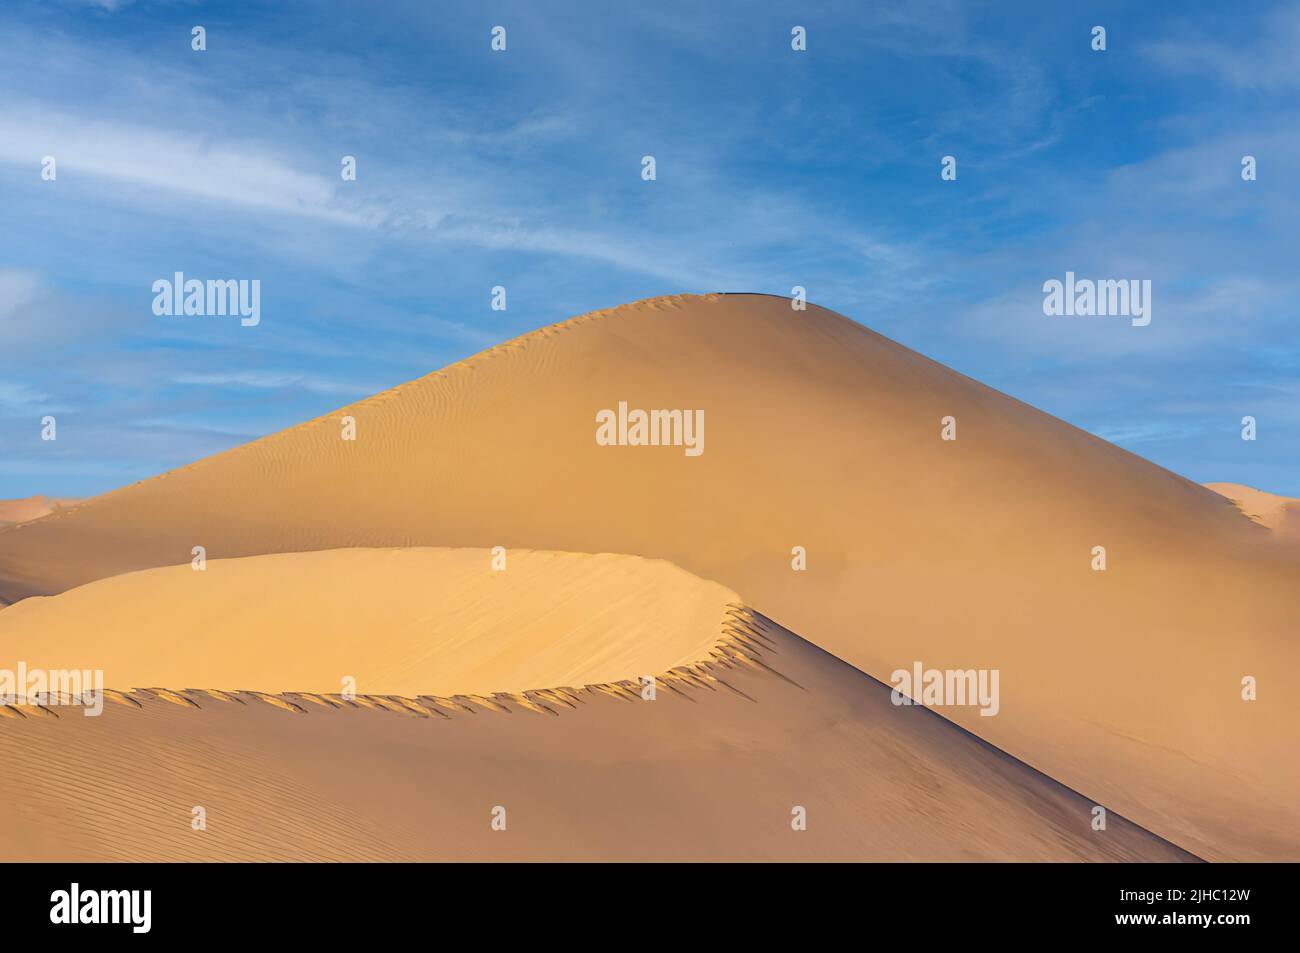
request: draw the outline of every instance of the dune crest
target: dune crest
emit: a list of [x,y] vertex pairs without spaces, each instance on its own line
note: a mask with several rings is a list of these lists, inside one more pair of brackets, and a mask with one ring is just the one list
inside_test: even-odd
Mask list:
[[153,686],[339,693],[347,686],[359,694],[401,695],[515,692],[551,686],[632,680],[708,659],[723,636],[736,593],[695,577],[666,562],[630,556],[476,549],[409,548],[336,550],[208,560],[202,572],[185,565],[129,573],[94,582],[53,597],[27,599],[0,613],[0,661],[11,670],[21,658],[30,669],[102,669],[106,685],[122,688]]
[[1113,813],[1104,832],[1092,829],[1094,803],[924,709],[891,705],[890,690],[751,610],[736,606],[728,615],[728,643],[708,661],[660,676],[653,701],[636,684],[572,687],[508,695],[400,698],[152,690],[122,694],[95,719],[69,709],[43,710],[0,721],[0,828],[8,860],[1084,860],[1196,861],[1195,857]]
[[1300,541],[1300,500],[1280,496],[1237,483],[1208,483],[1204,485],[1233,502],[1244,515],[1273,531],[1279,538],[1288,541]]
[[[747,604],[879,681],[914,665],[999,670],[1003,698],[996,718],[953,707],[943,716],[1204,858],[1300,859],[1300,770],[1294,742],[1300,699],[1284,687],[1300,666],[1300,554],[1260,544],[1269,534],[1218,495],[818,307],[792,312],[789,300],[752,294],[658,299],[571,319],[306,424],[28,524],[0,530],[0,600],[48,594],[133,570],[187,563],[196,544],[216,559],[352,547],[445,546],[631,553],[665,560],[737,593]],[[595,415],[623,401],[630,407],[703,409],[708,433],[705,452],[690,458],[678,447],[599,444]],[[1261,686],[1256,701],[1242,700],[1246,676]],[[356,441],[341,439],[344,416],[355,419]],[[794,568],[796,546],[806,554],[806,569]]]

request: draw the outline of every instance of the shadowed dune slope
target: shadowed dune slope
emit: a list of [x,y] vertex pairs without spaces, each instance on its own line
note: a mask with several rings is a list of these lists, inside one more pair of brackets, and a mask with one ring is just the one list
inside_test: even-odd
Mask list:
[[401,695],[512,692],[543,686],[634,679],[709,658],[737,594],[661,561],[628,556],[513,551],[497,571],[489,550],[409,549],[348,549],[207,561],[204,572],[187,565],[134,572],[98,581],[53,597],[27,599],[0,613],[0,667],[15,669],[18,659],[37,669],[100,669],[109,687],[162,686],[336,693],[350,677],[355,692]]
[[[1104,832],[1091,829],[1093,803],[922,708],[894,707],[885,687],[759,616],[738,609],[732,617],[748,664],[735,655],[699,668],[697,676],[660,680],[654,701],[642,700],[633,686],[602,686],[528,695],[545,703],[534,708],[466,700],[458,707],[333,707],[298,696],[298,711],[243,694],[220,701],[204,692],[175,692],[172,700],[137,692],[90,718],[69,707],[0,719],[0,853],[6,860],[391,859],[586,859],[1195,860],[1184,852],[1112,813]],[[505,808],[505,831],[491,830],[492,811]],[[807,830],[792,829],[794,808],[806,810]],[[194,807],[203,808],[205,829],[193,829]]]
[[[1300,858],[1300,766],[1294,738],[1300,705],[1289,685],[1299,667],[1300,560],[1222,497],[948,369],[833,313],[769,296],[713,296],[657,299],[572,319],[315,421],[26,525],[0,530],[0,599],[55,592],[127,570],[187,563],[196,544],[214,558],[358,546],[517,547],[634,554],[665,559],[739,593],[745,602],[878,679],[920,660],[926,667],[999,669],[1002,711],[994,718],[951,707],[944,716],[1203,857]],[[598,446],[595,414],[620,402],[642,409],[703,409],[704,453],[691,458],[679,447]],[[1258,679],[1258,701],[1241,701],[1241,679]],[[957,440],[940,440],[942,417],[956,417]],[[344,416],[355,417],[357,440],[339,439]],[[795,545],[807,550],[807,571],[790,569]],[[1096,546],[1106,547],[1107,570],[1091,570]]]

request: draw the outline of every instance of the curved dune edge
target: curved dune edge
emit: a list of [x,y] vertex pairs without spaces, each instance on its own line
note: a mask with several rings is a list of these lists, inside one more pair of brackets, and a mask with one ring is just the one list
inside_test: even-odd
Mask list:
[[[142,709],[146,703],[161,702],[199,710],[215,701],[247,706],[251,701],[304,715],[315,706],[324,709],[367,709],[430,718],[491,711],[507,714],[516,709],[554,716],[598,695],[640,702],[646,685],[642,680],[625,679],[577,686],[566,685],[529,689],[523,692],[459,693],[451,696],[383,694],[352,694],[316,692],[260,692],[248,689],[190,688],[103,688],[105,702],[130,709]],[[762,659],[763,647],[774,647],[757,621],[761,616],[737,602],[727,606],[727,620],[704,660],[670,668],[653,676],[655,689],[664,688],[679,695],[694,689],[725,690],[754,701],[718,675],[718,671],[745,666],[795,684]],[[52,697],[26,698],[0,706],[0,718],[60,718],[60,711],[69,716],[82,716],[91,697],[52,692]]]
[[[554,716],[600,695],[627,701],[643,700],[644,682],[626,679],[618,681],[485,694],[463,693],[446,696],[421,694],[411,697],[394,694],[345,694],[298,691],[266,692],[243,689],[138,687],[125,690],[104,687],[105,702],[128,709],[142,709],[146,704],[160,702],[187,708],[201,709],[215,702],[242,705],[261,703],[283,711],[305,714],[314,709],[365,709],[386,711],[417,717],[441,717],[485,712],[510,713],[515,709]],[[771,622],[739,603],[726,605],[726,619],[705,660],[676,666],[653,676],[656,691],[661,688],[685,697],[693,690],[728,691],[751,701],[755,700],[720,677],[719,672],[744,668],[760,671],[801,688],[762,658],[765,650],[775,651],[775,642],[763,629]],[[54,698],[27,698],[0,706],[0,718],[58,718],[62,715],[82,717],[88,697],[53,693]]]
[[[147,690],[118,693],[99,718],[37,710],[22,712],[23,723],[1,720],[0,855],[6,860],[1003,860],[1194,861],[1198,858],[1112,812],[1104,832],[1093,829],[1093,802],[927,710],[892,706],[889,689],[752,610],[737,605],[729,611],[727,635],[712,659],[662,676],[657,697],[647,701],[631,683],[485,697],[336,699],[313,695]],[[495,831],[489,822],[497,810],[509,810],[508,830]],[[808,827],[797,833],[790,821],[794,810],[805,811]]]
[[342,549],[206,560],[202,572],[187,564],[116,575],[53,596],[26,599],[0,614],[0,663],[13,671],[20,659],[29,671],[101,671],[108,686],[190,686],[277,694],[288,689],[326,697],[342,693],[380,696],[521,694],[538,686],[617,683],[691,665],[731,646],[727,617],[740,596],[727,588],[699,578],[666,561],[627,555],[445,547]]

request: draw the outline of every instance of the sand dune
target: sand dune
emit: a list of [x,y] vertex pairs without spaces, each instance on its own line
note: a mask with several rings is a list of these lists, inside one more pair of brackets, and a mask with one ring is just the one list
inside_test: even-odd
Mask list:
[[51,597],[27,599],[0,614],[0,667],[15,669],[18,659],[37,669],[101,669],[109,686],[150,686],[338,693],[346,676],[356,692],[402,695],[513,692],[539,687],[635,679],[708,658],[737,595],[721,586],[700,580],[665,562],[625,556],[514,551],[495,570],[490,550],[408,549],[390,550],[351,549],[209,561],[201,572],[188,565],[123,574]]
[[[638,684],[600,685],[490,700],[358,698],[356,703],[297,695],[275,698],[200,692],[130,693],[91,719],[68,707],[0,719],[0,824],[5,860],[268,860],[902,859],[1193,860],[1189,855],[1112,813],[1105,831],[1092,830],[1092,803],[925,710],[891,705],[888,689],[759,616],[738,607],[728,618],[729,655],[659,678],[655,700],[642,700]],[[806,831],[791,827],[796,806],[806,811]],[[490,826],[495,808],[505,808],[505,831]],[[195,807],[203,809],[205,829],[194,829]]]
[[0,526],[31,521],[47,515],[58,509],[70,506],[78,501],[68,498],[61,499],[38,495],[19,499],[0,500]]
[[1279,496],[1236,483],[1210,483],[1204,485],[1230,500],[1248,517],[1272,530],[1280,539],[1287,541],[1300,541],[1300,500]]
[[[746,603],[879,680],[912,665],[1000,670],[1002,702],[996,718],[953,707],[943,714],[1057,779],[1205,858],[1300,858],[1300,769],[1294,737],[1300,705],[1289,686],[1299,666],[1300,556],[1260,544],[1268,532],[1220,496],[958,374],[824,309],[793,312],[785,299],[743,295],[660,299],[575,318],[307,424],[31,523],[0,530],[0,599],[52,593],[132,570],[188,564],[192,547],[203,544],[213,559],[350,547],[503,547],[629,553],[666,560],[736,592]],[[704,453],[691,457],[680,447],[599,446],[595,415],[622,402],[634,408],[703,409],[706,419]],[[1258,701],[1240,699],[1244,676],[1258,679]],[[941,418],[955,416],[958,440],[941,440]],[[791,571],[794,546],[807,550],[807,571]],[[1106,547],[1107,571],[1091,570],[1095,546]],[[355,418],[357,440],[340,439],[345,416]]]

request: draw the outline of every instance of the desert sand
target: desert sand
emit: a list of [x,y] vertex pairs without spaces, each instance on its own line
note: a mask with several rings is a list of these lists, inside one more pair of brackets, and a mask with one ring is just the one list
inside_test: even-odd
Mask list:
[[40,495],[20,499],[0,500],[0,526],[31,521],[47,515],[58,509],[75,504],[77,500],[70,498],[52,498]]
[[[1112,813],[1104,832],[1091,829],[1093,803],[926,710],[891,705],[889,689],[748,609],[735,605],[709,623],[711,649],[700,661],[658,674],[654,699],[643,697],[640,679],[510,694],[405,697],[193,691],[115,693],[97,718],[70,707],[11,706],[0,720],[0,819],[8,860],[170,860],[671,860],[1196,860],[1192,856]],[[558,574],[551,607],[567,613],[575,596],[564,587],[592,556],[537,553],[533,579]],[[579,621],[585,635],[553,624],[544,595],[536,594],[537,627],[579,654],[597,647],[602,633]],[[666,569],[643,559],[605,567],[649,595],[661,586]],[[623,600],[618,610],[631,630],[665,622],[655,601]],[[720,589],[677,573],[670,581],[674,592],[697,588],[710,602]],[[381,623],[353,640],[358,652],[387,635]],[[354,578],[363,585],[383,564],[370,552]],[[220,583],[230,596],[255,577],[228,572]],[[501,618],[504,628],[483,633],[510,641],[512,619]],[[492,828],[496,809],[504,807],[504,831]],[[621,667],[630,674],[644,668],[644,657]],[[434,609],[428,621],[440,630],[444,621]],[[800,809],[807,829],[791,826]]]
[[1233,483],[1210,483],[1205,485],[1231,501],[1248,517],[1273,531],[1279,539],[1288,542],[1300,542],[1300,500],[1276,495],[1247,486]]
[[189,564],[118,575],[51,597],[27,599],[0,613],[0,667],[14,668],[20,658],[32,669],[102,669],[106,685],[185,687],[338,693],[346,676],[356,692],[400,695],[511,692],[550,686],[634,679],[707,658],[738,595],[721,586],[698,579],[668,563],[628,556],[511,551],[496,570],[490,550],[409,549],[351,549],[209,561],[201,572]]
[[[963,376],[822,308],[796,313],[785,298],[711,294],[657,299],[571,319],[301,426],[0,533],[0,601],[53,594],[133,571],[187,565],[197,544],[214,560],[351,548],[434,547],[527,549],[630,554],[665,561],[737,594],[744,604],[878,681],[921,660],[927,667],[999,669],[1002,699],[995,718],[971,708],[943,708],[942,717],[1147,830],[1205,859],[1300,859],[1300,768],[1294,737],[1300,706],[1290,688],[1299,664],[1300,556],[1294,548],[1260,545],[1270,533],[1221,496]],[[707,421],[705,451],[694,458],[678,447],[599,446],[595,415],[622,401],[636,408],[702,408]],[[312,632],[267,625],[265,640],[292,639],[303,653],[312,651]],[[771,713],[777,734],[799,733],[762,701],[744,711]],[[904,856],[903,839],[894,851],[854,842],[864,856]],[[802,775],[833,777],[825,761],[808,760]],[[820,758],[859,758],[847,741]],[[955,417],[957,440],[941,440],[942,419]],[[807,550],[806,572],[791,567],[793,546]],[[1240,697],[1247,675],[1258,681],[1258,700]],[[355,419],[357,440],[340,439],[346,417]],[[746,747],[745,730],[713,748]],[[1106,571],[1092,570],[1096,546],[1106,549]],[[936,855],[918,833],[916,857]],[[964,826],[958,845],[984,838]]]

